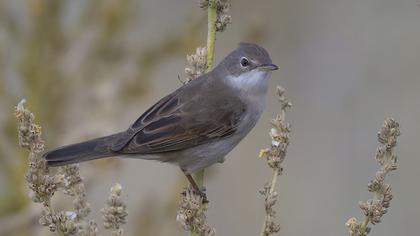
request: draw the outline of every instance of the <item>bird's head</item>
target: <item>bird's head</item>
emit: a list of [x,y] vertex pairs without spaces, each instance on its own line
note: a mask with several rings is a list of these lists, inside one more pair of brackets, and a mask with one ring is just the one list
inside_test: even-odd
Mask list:
[[219,75],[227,80],[228,84],[238,89],[248,91],[254,91],[262,89],[266,91],[268,82],[268,76],[272,70],[278,70],[278,66],[272,63],[271,59],[267,51],[263,48],[255,44],[249,43],[240,43],[239,47],[228,55],[215,69]]

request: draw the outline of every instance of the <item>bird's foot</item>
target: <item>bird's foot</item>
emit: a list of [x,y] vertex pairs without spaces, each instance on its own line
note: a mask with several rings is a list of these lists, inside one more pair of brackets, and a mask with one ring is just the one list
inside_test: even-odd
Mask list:
[[205,194],[206,188],[204,187],[200,189],[192,187],[194,186],[189,185],[181,194],[184,196],[186,196],[188,190],[189,191],[195,195],[200,196],[202,203],[205,204],[209,203],[206,193]]
[[198,190],[194,189],[195,194],[199,195],[202,199],[202,203],[205,204],[209,203],[209,201],[208,201],[206,193],[205,194],[206,188],[204,187],[202,187],[201,190]]

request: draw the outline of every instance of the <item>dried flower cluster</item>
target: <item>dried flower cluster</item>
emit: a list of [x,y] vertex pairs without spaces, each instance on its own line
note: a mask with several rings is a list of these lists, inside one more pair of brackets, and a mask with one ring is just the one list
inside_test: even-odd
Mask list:
[[291,128],[290,129],[290,124],[285,121],[285,115],[286,109],[291,107],[292,104],[286,99],[284,95],[285,91],[283,87],[278,86],[276,91],[281,107],[281,113],[276,116],[276,118],[271,121],[272,127],[270,131],[271,143],[271,147],[261,150],[259,156],[266,158],[268,166],[273,170],[273,176],[271,182],[266,184],[264,188],[259,191],[265,198],[265,209],[266,215],[261,234],[263,236],[267,236],[272,235],[280,230],[280,225],[274,222],[276,214],[273,208],[277,200],[278,195],[275,189],[278,175],[281,175],[283,170],[282,163],[286,156],[287,148],[289,144]]
[[97,224],[93,221],[91,220],[83,226],[79,232],[80,236],[96,236],[98,235],[98,231]]
[[394,152],[397,143],[397,139],[400,134],[399,124],[393,119],[387,118],[378,133],[378,141],[379,143],[375,157],[381,168],[376,173],[374,178],[368,185],[368,190],[374,194],[374,197],[364,202],[359,202],[359,205],[365,216],[364,221],[360,223],[356,218],[352,217],[347,221],[346,226],[349,230],[351,236],[365,236],[372,230],[368,226],[369,223],[374,224],[380,223],[382,217],[387,211],[390,205],[390,202],[392,198],[391,189],[390,185],[385,183],[385,177],[389,172],[397,169],[397,158]]
[[[187,77],[184,83],[186,83],[200,76],[206,72],[211,66],[212,62],[207,63],[208,57],[207,59],[208,48],[204,47],[200,47],[196,49],[196,53],[192,55],[188,55],[187,59],[189,66],[185,70]],[[227,25],[231,23],[231,16],[227,14],[230,8],[230,3],[226,0],[202,0],[199,2],[199,6],[204,9],[206,9],[210,7],[214,7],[216,12],[215,19],[215,31],[220,32],[224,31],[226,29]],[[212,44],[214,47],[214,42]]]
[[200,76],[205,73],[207,66],[206,60],[207,54],[207,49],[204,47],[199,47],[196,49],[196,53],[191,55],[187,55],[187,59],[189,66],[190,67],[185,68],[185,72],[187,76],[185,83],[187,83],[192,80]]
[[104,228],[113,230],[111,233],[112,236],[121,236],[124,232],[121,226],[126,223],[126,216],[128,215],[125,203],[121,199],[122,188],[120,184],[117,184],[111,188],[110,195],[107,201],[107,206],[101,210],[103,216],[104,224]]
[[266,215],[264,226],[262,231],[263,231],[262,235],[271,235],[280,231],[280,225],[274,221],[276,213],[274,209],[273,208],[277,201],[278,193],[275,191],[270,192],[271,188],[271,185],[267,183],[263,188],[259,190],[259,193],[263,195],[265,199],[264,200],[264,204]]
[[73,204],[76,216],[75,221],[79,221],[87,216],[90,212],[90,205],[87,201],[86,192],[83,180],[80,174],[79,166],[78,164],[69,165],[65,166],[59,168],[59,173],[62,173],[64,177],[64,185],[63,192],[69,196],[74,197]]
[[31,194],[31,198],[34,202],[41,203],[45,205],[49,205],[49,200],[54,193],[62,184],[63,176],[52,176],[48,175],[48,169],[44,160],[40,158],[40,154],[44,149],[44,142],[41,138],[41,127],[34,123],[34,115],[29,111],[24,108],[25,99],[23,100],[16,106],[15,114],[17,121],[17,125],[19,145],[29,150],[30,151],[29,158],[29,166],[26,178],[29,187],[32,191]]
[[[77,165],[70,166],[61,168],[55,175],[50,173],[45,161],[41,155],[44,149],[44,142],[41,138],[41,127],[34,123],[34,115],[28,110],[24,108],[25,99],[17,105],[15,113],[17,120],[18,137],[20,146],[26,148],[30,151],[29,156],[29,164],[26,179],[31,192],[31,197],[34,202],[43,204],[44,208],[40,220],[40,224],[48,227],[50,231],[60,233],[66,235],[77,233],[80,228],[79,221],[88,215],[90,211],[90,207],[86,200],[84,187]],[[64,212],[64,211],[55,212],[51,205],[51,199],[55,192],[62,188],[64,192],[74,197],[74,203],[75,211]]]
[[[97,224],[93,221],[86,221],[86,217],[90,212],[90,206],[87,200],[85,187],[80,172],[78,164],[64,166],[59,168],[56,174],[51,173],[44,159],[41,154],[44,150],[44,142],[41,138],[41,127],[34,123],[34,115],[24,107],[25,100],[22,100],[16,107],[15,114],[17,121],[19,144],[30,151],[29,156],[29,164],[26,179],[31,192],[31,200],[37,203],[42,203],[43,208],[39,222],[42,225],[47,227],[52,232],[56,232],[60,235],[69,235],[96,236],[98,232]],[[106,210],[105,225],[117,230],[112,235],[122,235],[122,230],[118,227],[125,222],[126,213],[125,206],[120,200],[121,186],[118,185],[112,189],[110,198]],[[73,210],[69,211],[55,211],[51,204],[51,199],[55,192],[60,190],[64,192],[63,193],[73,198]]]
[[40,217],[39,223],[44,226],[48,227],[51,232],[58,232],[65,235],[69,235],[76,234],[78,231],[78,227],[75,221],[74,222],[75,216],[76,215],[72,212],[67,212],[61,211],[54,213],[53,209],[51,207],[43,209],[41,219]]
[[201,8],[206,9],[214,3],[217,10],[216,29],[216,31],[221,32],[225,30],[227,26],[227,25],[231,23],[231,17],[228,13],[228,12],[230,8],[230,3],[226,0],[201,0],[199,4]]
[[205,213],[208,207],[207,203],[203,203],[203,199],[200,195],[195,193],[191,186],[185,190],[185,194],[181,195],[183,196],[179,205],[179,210],[178,210],[176,219],[182,226],[186,230],[197,232],[200,235],[207,236],[215,235],[215,229],[209,226],[206,217]]
[[285,122],[285,115],[286,109],[290,108],[292,104],[286,99],[284,95],[285,91],[283,87],[278,86],[276,90],[279,101],[281,105],[281,113],[277,114],[276,118],[271,120],[272,127],[269,134],[271,138],[271,147],[266,149],[261,150],[260,157],[266,157],[269,167],[273,169],[278,169],[280,174],[282,174],[282,169],[281,165],[285,158],[288,145],[289,145],[290,133],[291,129],[289,123]]
[[37,153],[41,153],[44,149],[44,143],[41,137],[41,127],[34,123],[34,115],[29,111],[24,108],[24,104],[27,102],[24,98],[23,100],[19,102],[17,106],[15,111],[15,115],[17,120],[18,138],[20,146],[26,148],[32,152]]

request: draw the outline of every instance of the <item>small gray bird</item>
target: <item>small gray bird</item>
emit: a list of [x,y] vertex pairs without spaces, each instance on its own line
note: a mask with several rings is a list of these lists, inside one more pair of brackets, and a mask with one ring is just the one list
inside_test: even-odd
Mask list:
[[173,163],[179,166],[195,189],[199,190],[190,174],[218,162],[223,162],[225,157],[250,131],[255,125],[264,110],[270,72],[279,68],[272,63],[269,55],[265,49],[255,44],[241,43],[237,49],[232,52],[218,65],[211,71],[186,84],[160,100],[140,116],[126,131],[80,143],[60,147],[43,154],[49,166],[58,166],[101,158],[117,156],[129,157]]

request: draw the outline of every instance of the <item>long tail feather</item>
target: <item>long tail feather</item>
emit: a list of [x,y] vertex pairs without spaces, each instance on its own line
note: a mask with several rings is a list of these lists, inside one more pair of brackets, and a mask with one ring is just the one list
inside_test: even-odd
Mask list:
[[112,151],[110,147],[114,141],[118,139],[122,133],[118,133],[112,135],[94,139],[84,142],[69,145],[57,148],[53,150],[47,152],[43,155],[47,162],[47,166],[59,166],[76,163],[102,158],[114,156],[119,154]]

